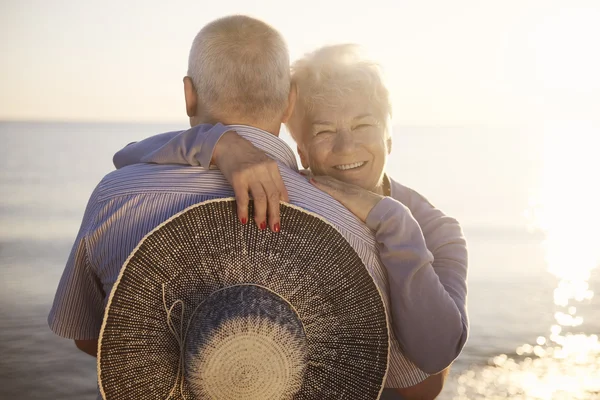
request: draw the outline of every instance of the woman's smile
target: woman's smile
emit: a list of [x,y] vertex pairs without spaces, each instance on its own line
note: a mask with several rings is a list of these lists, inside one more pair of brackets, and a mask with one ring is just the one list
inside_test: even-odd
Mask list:
[[368,163],[365,161],[360,161],[362,162],[358,162],[347,164],[343,164],[335,165],[334,168],[341,171],[353,171],[357,170],[362,169],[362,167],[366,165]]

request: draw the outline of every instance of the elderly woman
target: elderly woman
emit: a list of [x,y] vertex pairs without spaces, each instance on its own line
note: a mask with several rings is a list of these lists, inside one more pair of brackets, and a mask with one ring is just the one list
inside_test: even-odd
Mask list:
[[[375,232],[376,239],[381,246],[380,255],[388,276],[395,335],[404,353],[421,369],[431,375],[446,369],[460,353],[467,339],[468,325],[466,302],[467,253],[465,241],[459,223],[435,208],[421,195],[395,181],[383,172],[392,142],[389,131],[391,108],[388,93],[377,65],[361,57],[355,45],[339,45],[321,48],[298,61],[292,66],[292,77],[297,93],[295,108],[287,127],[298,146],[298,151],[305,173],[312,183],[343,204]],[[267,207],[272,231],[279,231],[279,199],[286,200],[287,195],[277,169],[262,152],[230,130],[210,126],[167,136],[179,151],[169,152],[169,145],[157,150],[159,141],[150,139],[128,146],[115,155],[115,165],[119,167],[136,162],[183,163],[206,166],[210,161],[220,168],[233,187],[238,201],[238,215],[243,224],[247,222],[247,200],[249,192],[255,199],[255,220],[260,229],[266,229]]]

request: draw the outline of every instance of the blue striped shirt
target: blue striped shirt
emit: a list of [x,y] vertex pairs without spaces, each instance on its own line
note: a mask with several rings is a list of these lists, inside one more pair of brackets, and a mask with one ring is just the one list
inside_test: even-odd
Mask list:
[[[93,340],[98,338],[104,314],[105,305],[111,290],[127,257],[145,235],[168,218],[194,204],[216,198],[233,197],[233,191],[220,172],[199,167],[174,165],[135,164],[110,173],[101,181],[92,194],[87,206],[78,235],[59,284],[53,306],[48,319],[50,327],[57,335],[75,340]],[[294,153],[285,142],[273,135],[255,128],[244,126],[234,126],[237,133],[264,151],[277,161],[292,204],[296,205],[322,216],[336,227],[362,259],[382,293],[389,314],[390,307],[387,275],[379,257],[377,245],[373,233],[342,205],[314,187],[299,173]],[[428,376],[403,355],[390,326],[391,339],[390,363],[385,387],[406,387],[416,385]]]

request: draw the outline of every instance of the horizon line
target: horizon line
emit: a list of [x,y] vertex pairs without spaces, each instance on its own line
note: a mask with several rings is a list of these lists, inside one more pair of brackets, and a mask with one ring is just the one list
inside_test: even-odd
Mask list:
[[[34,118],[30,119],[24,118],[8,118],[0,117],[0,123],[21,123],[44,124],[92,124],[99,125],[104,124],[108,125],[113,124],[140,125],[156,125],[183,124],[188,125],[190,122],[185,119],[181,121],[171,120],[134,120],[116,119],[112,120],[76,119],[48,119],[42,118],[38,119]],[[438,123],[404,123],[400,122],[396,123],[392,122],[393,127],[403,126],[402,127],[453,128],[486,127],[498,127],[520,125],[515,123],[510,124],[486,123],[461,123],[463,124],[453,123],[444,124]]]

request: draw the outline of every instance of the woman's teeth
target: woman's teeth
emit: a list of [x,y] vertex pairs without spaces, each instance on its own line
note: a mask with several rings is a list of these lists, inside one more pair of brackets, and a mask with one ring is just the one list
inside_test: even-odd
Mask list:
[[367,162],[358,162],[356,163],[339,165],[335,165],[337,166],[333,167],[339,170],[347,170],[356,168],[360,167],[366,163]]

